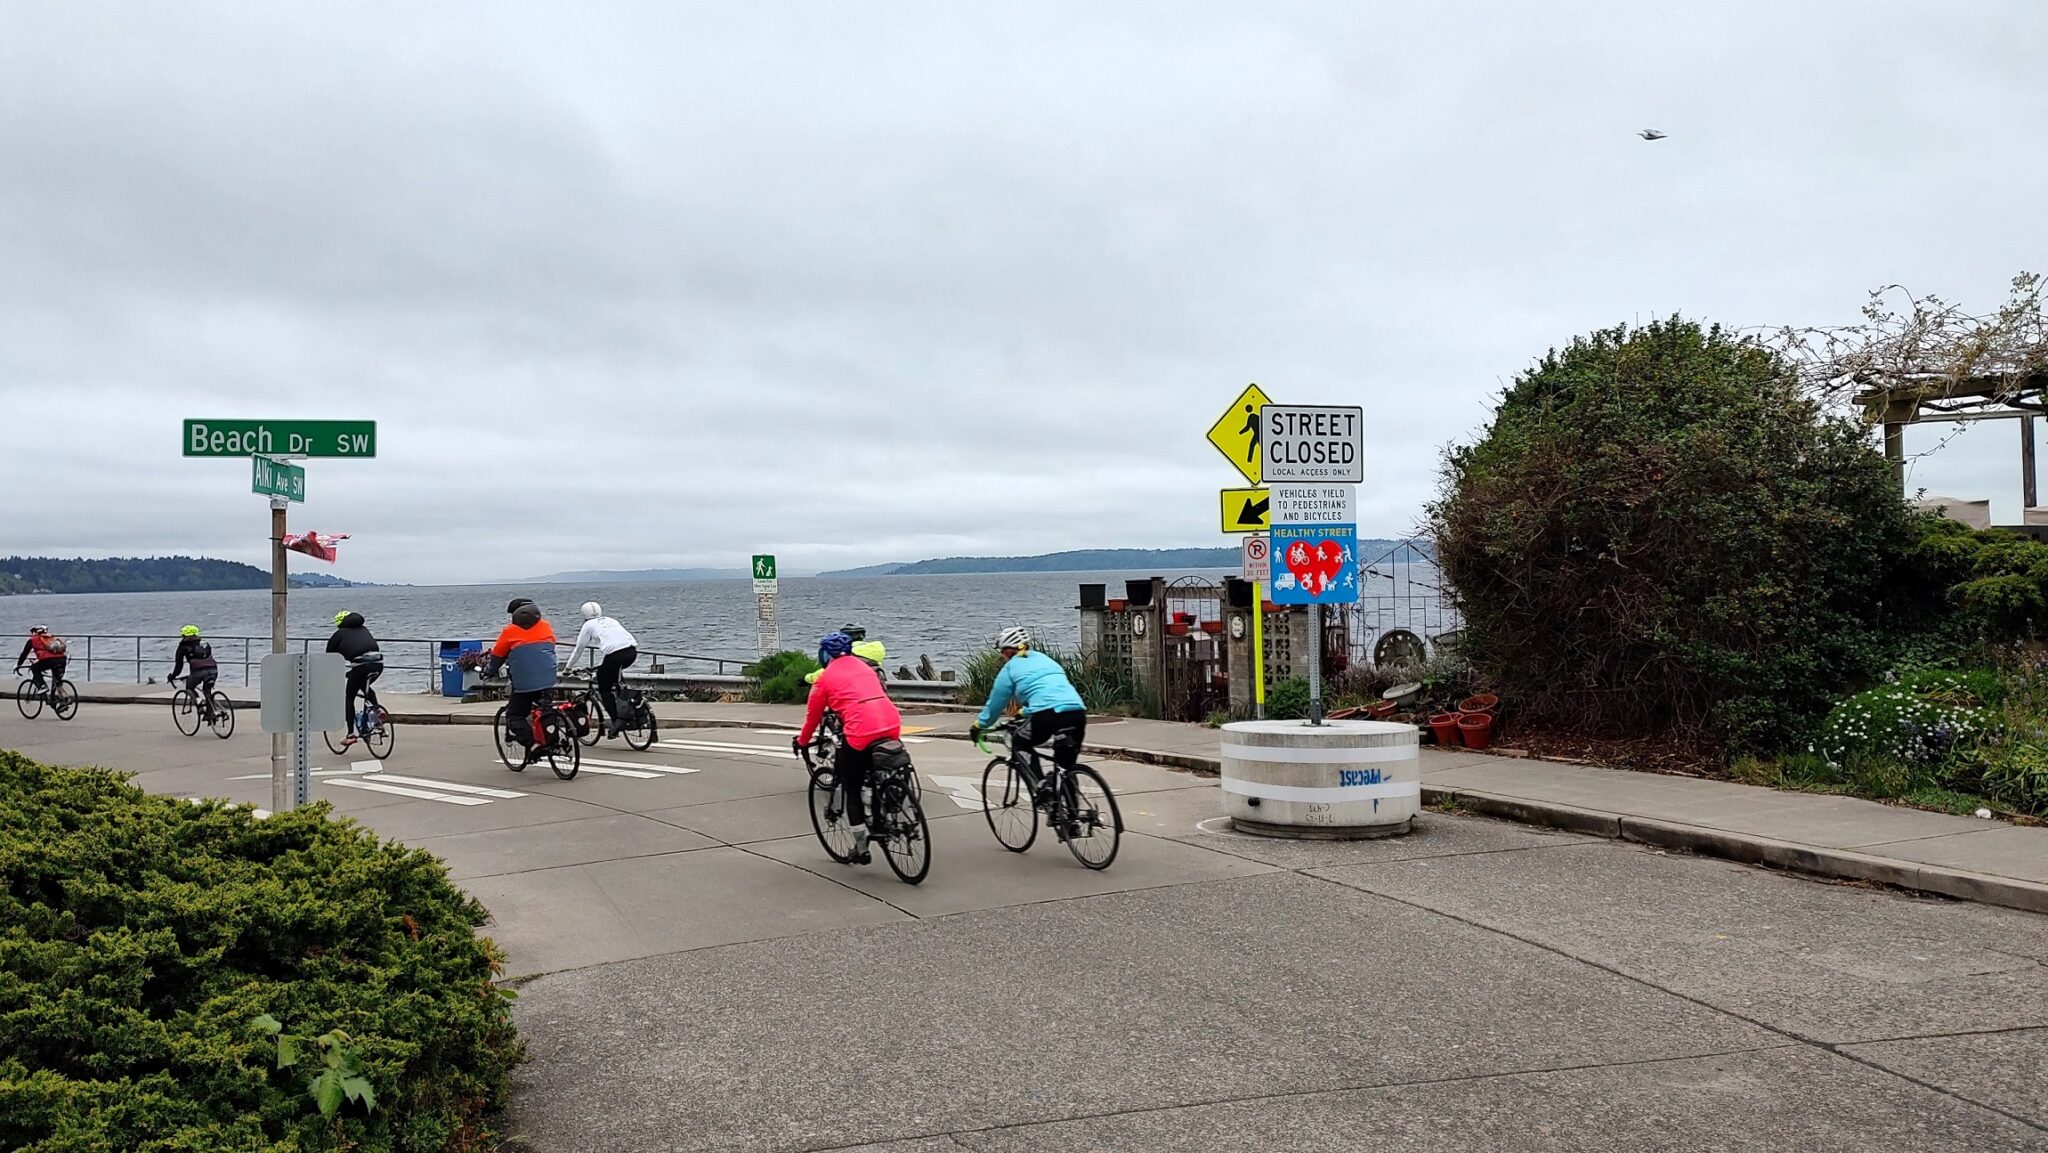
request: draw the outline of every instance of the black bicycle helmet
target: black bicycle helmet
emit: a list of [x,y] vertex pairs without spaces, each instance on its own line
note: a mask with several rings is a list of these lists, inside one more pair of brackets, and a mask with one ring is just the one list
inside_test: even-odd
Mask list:
[[535,604],[532,598],[522,597],[517,597],[510,601],[506,607],[505,612],[508,614],[516,613],[521,606]]

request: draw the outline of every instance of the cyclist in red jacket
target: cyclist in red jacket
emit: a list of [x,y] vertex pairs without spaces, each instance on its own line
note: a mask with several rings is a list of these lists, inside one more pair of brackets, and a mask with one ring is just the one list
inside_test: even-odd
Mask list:
[[53,636],[45,625],[34,625],[29,631],[28,637],[17,659],[15,670],[18,674],[26,666],[31,667],[33,680],[38,692],[45,688],[45,673],[51,674],[51,684],[61,681],[68,663],[65,641]]

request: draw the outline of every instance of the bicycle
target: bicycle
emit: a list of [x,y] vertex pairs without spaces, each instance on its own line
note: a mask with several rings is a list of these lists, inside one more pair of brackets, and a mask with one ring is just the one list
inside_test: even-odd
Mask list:
[[[927,877],[930,865],[930,831],[915,785],[915,770],[906,750],[897,742],[895,750],[877,750],[867,787],[870,843],[879,845],[892,871],[906,884],[918,885]],[[855,848],[851,826],[845,822],[844,790],[839,787],[833,768],[834,762],[813,757],[825,742],[817,740],[799,750],[810,775],[809,806],[814,831],[829,857],[840,864],[853,863]]]
[[[647,751],[658,737],[657,723],[649,701],[644,694],[621,683],[616,692],[624,722],[621,734],[629,747],[637,751]],[[582,731],[579,738],[584,745],[595,746],[605,735],[604,723],[606,714],[594,680],[586,680],[574,698],[590,719],[587,729]]]
[[31,677],[24,677],[17,686],[15,696],[18,709],[25,719],[36,719],[47,702],[59,720],[68,720],[75,716],[79,702],[75,685],[67,679],[54,675],[44,684]]
[[510,736],[508,717],[509,704],[498,708],[493,721],[493,735],[500,761],[513,772],[522,772],[528,765],[544,759],[558,778],[572,781],[579,773],[581,760],[580,727],[574,715],[580,705],[574,699],[563,699],[551,688],[535,705],[529,716],[529,727],[534,743],[524,750]]
[[[366,683],[361,690],[362,706],[357,716],[348,718],[353,726],[353,735],[359,740],[375,759],[381,761],[387,759],[395,747],[395,725],[386,709],[382,706],[370,684]],[[350,745],[349,732],[338,733],[323,730],[323,739],[332,754],[341,756]]]
[[[1012,852],[1025,853],[1036,840],[1042,808],[1045,821],[1084,867],[1097,871],[1109,868],[1118,853],[1123,826],[1119,807],[1105,779],[1093,767],[1077,764],[1071,773],[1063,772],[1055,759],[1049,775],[1037,747],[1020,745],[1016,732],[1023,722],[1012,718],[995,726],[1009,746],[1008,756],[994,756],[985,769],[982,786],[985,819],[999,843]],[[975,744],[985,753],[993,751],[979,738]],[[1064,732],[1056,740],[1070,739]]]
[[[843,722],[835,710],[828,708],[823,711],[819,727],[813,741],[816,761],[827,766],[836,762],[837,752],[844,741]],[[921,779],[913,770],[908,777],[908,786],[911,792],[921,803],[922,795]]]
[[203,697],[189,685],[176,691],[171,700],[172,715],[175,727],[186,736],[196,736],[202,725],[208,726],[217,738],[224,740],[232,735],[235,725],[234,709],[225,696],[217,692],[213,680],[202,681],[205,691]]

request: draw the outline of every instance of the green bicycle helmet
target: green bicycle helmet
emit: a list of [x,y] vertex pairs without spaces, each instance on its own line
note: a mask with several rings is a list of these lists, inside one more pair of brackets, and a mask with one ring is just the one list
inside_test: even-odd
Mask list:
[[201,632],[198,626],[189,624],[182,627],[180,631],[182,636],[187,637],[198,637]]

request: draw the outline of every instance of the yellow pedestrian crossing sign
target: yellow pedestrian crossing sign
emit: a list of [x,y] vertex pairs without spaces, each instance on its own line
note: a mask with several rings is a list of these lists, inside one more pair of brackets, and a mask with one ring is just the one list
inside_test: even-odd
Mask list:
[[1249,482],[1256,484],[1262,481],[1262,465],[1260,409],[1271,401],[1255,383],[1249,385],[1208,431],[1207,438]]
[[1225,533],[1262,533],[1270,529],[1270,491],[1263,488],[1228,488],[1220,490],[1221,506],[1220,513],[1221,531]]

